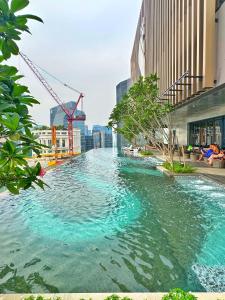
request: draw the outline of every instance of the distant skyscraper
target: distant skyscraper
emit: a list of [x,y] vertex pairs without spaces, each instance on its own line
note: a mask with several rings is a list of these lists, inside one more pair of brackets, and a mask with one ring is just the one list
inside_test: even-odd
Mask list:
[[[119,83],[116,87],[116,103],[118,103],[122,100],[123,96],[127,93],[131,85],[131,79],[127,79]],[[117,147],[120,148],[128,144],[128,142],[119,134],[117,134]]]
[[113,146],[112,131],[112,129],[107,127],[108,126],[94,125],[92,130],[93,136],[93,144],[94,148],[108,148]]
[[[68,127],[68,123],[66,114],[65,113],[61,108],[59,105],[50,109],[50,126],[57,126],[61,125],[65,127],[66,128]],[[77,121],[74,121],[73,123],[73,127],[76,128],[80,129],[81,137],[81,150],[82,152],[85,151],[85,121],[81,120]],[[72,101],[65,103],[65,107],[70,110],[74,108],[76,104],[76,102]],[[81,115],[85,115],[85,113],[84,112],[80,110],[76,110],[75,115],[76,117]]]
[[97,131],[93,132],[93,146],[96,150],[96,148],[100,148],[102,147],[101,142],[101,133],[100,131]]
[[88,129],[88,127],[89,126],[85,125],[85,150],[88,151],[94,148],[93,139],[92,131]]
[[126,79],[128,80],[125,80],[119,83],[116,87],[116,102],[119,103],[124,95],[127,93],[131,85],[131,79]]
[[93,125],[92,129],[92,133],[98,132],[101,131],[101,130],[103,126],[101,125]]
[[85,125],[85,136],[88,136],[89,134],[88,125]]
[[94,148],[93,135],[86,135],[85,138],[85,145],[86,151],[88,151]]

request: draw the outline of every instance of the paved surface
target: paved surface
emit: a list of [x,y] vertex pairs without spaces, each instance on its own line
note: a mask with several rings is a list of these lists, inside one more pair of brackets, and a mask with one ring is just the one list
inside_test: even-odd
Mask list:
[[[39,294],[42,296],[46,299],[55,299],[59,297],[63,300],[78,300],[82,299],[89,300],[89,299],[96,300],[102,300],[106,298],[108,296],[113,294],[111,293],[71,293],[69,294]],[[126,296],[134,300],[161,300],[164,294],[165,293],[115,293],[118,295],[122,297]],[[225,293],[193,293],[197,298],[199,300],[225,300]],[[20,300],[24,299],[30,295],[28,294],[0,294],[0,300]],[[38,295],[33,295],[36,296]]]
[[[192,174],[201,175],[203,175],[214,181],[215,181],[218,183],[225,185],[225,168],[220,168],[210,167],[207,163],[207,162],[202,161],[198,161],[194,162],[190,160],[186,160],[186,164],[187,163],[191,165],[195,168],[196,168],[196,172]],[[161,156],[163,155],[158,155],[156,152],[155,155],[158,159],[165,160],[165,157]],[[166,171],[165,173],[167,173]],[[187,173],[186,175],[188,175]],[[175,159],[176,161],[176,158]]]

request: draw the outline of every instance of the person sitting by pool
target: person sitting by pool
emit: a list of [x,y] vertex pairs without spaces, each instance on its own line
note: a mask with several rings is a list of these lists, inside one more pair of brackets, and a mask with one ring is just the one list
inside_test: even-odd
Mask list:
[[201,161],[204,157],[209,158],[210,158],[211,155],[215,154],[219,154],[219,150],[217,145],[213,144],[210,144],[209,148],[208,150],[204,150],[204,148],[202,148],[200,149],[201,153],[200,158],[199,156],[199,161]]
[[220,150],[219,154],[213,154],[208,158],[208,162],[211,167],[213,164],[213,160],[216,159],[225,159],[225,150],[223,149],[221,150]]

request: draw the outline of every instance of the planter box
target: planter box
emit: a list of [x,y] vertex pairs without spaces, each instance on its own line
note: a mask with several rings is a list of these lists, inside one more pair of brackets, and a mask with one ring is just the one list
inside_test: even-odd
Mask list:
[[213,167],[216,168],[225,168],[225,160],[215,159],[213,161]]

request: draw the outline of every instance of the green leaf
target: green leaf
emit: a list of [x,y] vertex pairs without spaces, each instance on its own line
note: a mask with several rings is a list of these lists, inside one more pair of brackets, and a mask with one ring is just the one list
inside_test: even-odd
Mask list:
[[37,100],[31,97],[21,97],[20,100],[21,102],[27,105],[32,106],[33,104],[37,104],[41,103]]
[[18,71],[16,67],[9,66],[5,65],[1,65],[0,68],[0,76],[6,77],[4,76],[10,76],[10,77],[16,74]]
[[27,19],[31,19],[44,23],[42,19],[39,17],[35,15],[29,14],[25,14],[27,15],[22,15],[17,17],[23,17]]
[[10,109],[14,107],[14,105],[10,103],[0,103],[0,111],[1,113],[7,110],[8,109]]
[[39,175],[41,170],[41,166],[40,162],[38,162],[35,167],[34,170],[35,175],[39,176],[37,175]]
[[9,10],[8,4],[6,0],[0,0],[0,11],[1,9],[4,14],[8,14]]
[[14,85],[13,92],[13,96],[17,97],[23,94],[24,93],[25,93],[29,92],[28,88],[26,86],[18,85]]
[[20,119],[20,116],[18,114],[14,113],[11,117],[10,115],[5,115],[6,119],[4,119],[2,118],[1,122],[9,129],[13,131],[15,131],[18,127]]
[[12,135],[11,134],[10,139],[13,141],[19,141],[20,137],[20,134],[18,133],[16,133]]
[[11,2],[11,6],[10,8],[13,13],[17,12],[17,11],[21,10],[26,7],[29,3],[29,0],[12,0]]
[[6,58],[6,60],[11,57],[11,53],[7,43],[5,39],[2,44],[2,48],[1,51],[2,49],[2,54],[5,60]]
[[4,84],[5,83],[0,82],[0,89],[4,92],[10,92],[10,87],[9,89],[8,85]]
[[13,194],[19,194],[19,190],[14,186],[11,184],[7,184],[6,186],[9,191]]
[[7,140],[3,146],[3,149],[7,151],[10,155],[14,153],[16,149],[16,147],[14,143]]
[[17,26],[18,25],[22,25],[23,26],[27,24],[27,20],[22,14],[21,16],[17,16],[16,19]]
[[7,41],[8,47],[11,52],[12,53],[16,55],[19,53],[19,49],[16,43],[12,40],[9,40]]

